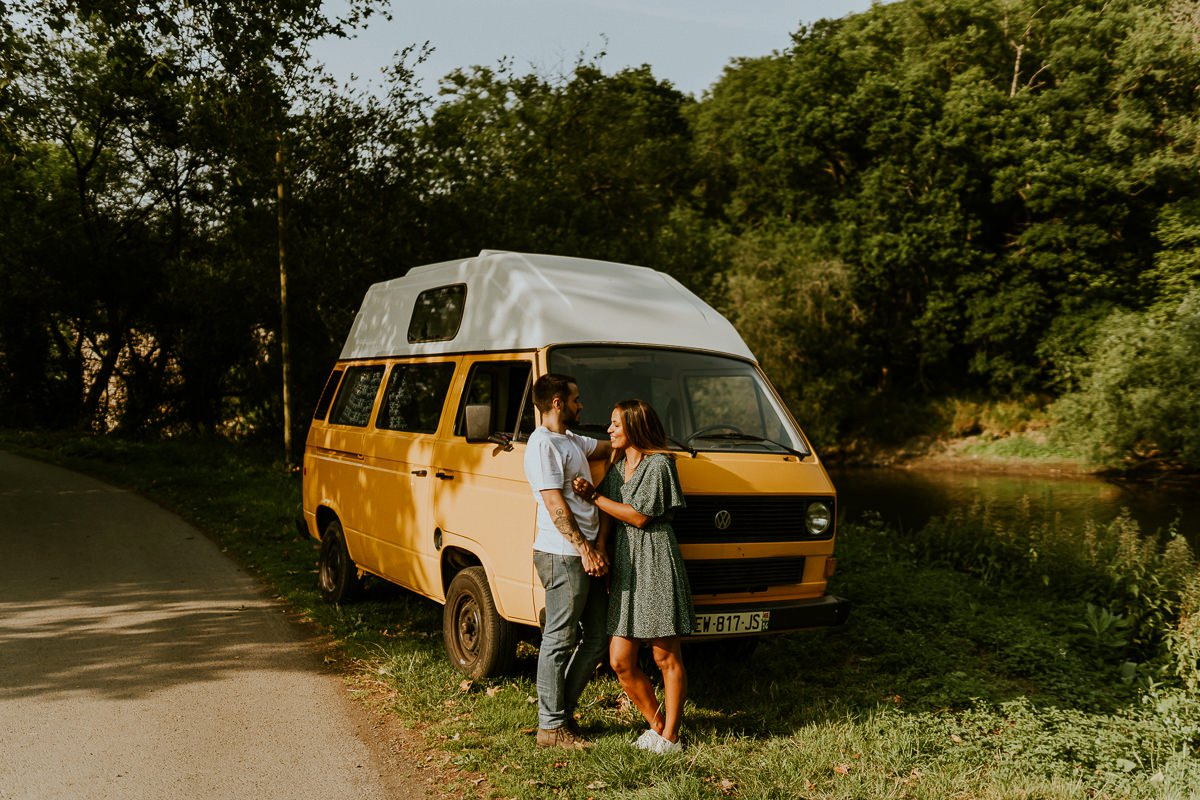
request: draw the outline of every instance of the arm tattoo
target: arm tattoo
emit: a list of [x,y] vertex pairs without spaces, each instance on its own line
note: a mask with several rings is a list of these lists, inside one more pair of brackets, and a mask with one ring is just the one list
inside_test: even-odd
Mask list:
[[555,510],[554,521],[555,526],[562,535],[571,543],[578,548],[583,545],[585,540],[573,516],[567,514],[566,508],[559,508]]

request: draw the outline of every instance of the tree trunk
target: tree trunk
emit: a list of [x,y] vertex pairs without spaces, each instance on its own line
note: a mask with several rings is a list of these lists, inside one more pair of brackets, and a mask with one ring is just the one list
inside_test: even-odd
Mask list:
[[285,465],[290,468],[293,463],[292,431],[290,407],[290,358],[289,347],[290,341],[288,319],[287,282],[285,239],[285,221],[284,202],[285,194],[284,147],[282,133],[278,133],[276,158],[277,172],[277,227],[278,239],[281,317],[280,334],[282,370],[282,400]]

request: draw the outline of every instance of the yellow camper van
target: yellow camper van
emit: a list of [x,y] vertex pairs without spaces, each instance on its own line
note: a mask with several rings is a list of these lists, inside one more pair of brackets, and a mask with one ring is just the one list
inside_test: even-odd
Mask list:
[[477,257],[413,268],[404,277],[370,286],[322,394],[306,442],[303,467],[303,512],[308,533],[320,542],[319,585],[325,600],[339,603],[352,597],[369,573],[444,604],[444,641],[450,657],[461,670],[473,676],[497,675],[510,665],[521,626],[538,627],[545,599],[532,560],[536,505],[523,473],[524,443],[539,421],[530,394],[534,379],[550,371],[576,377],[586,406],[578,432],[604,439],[611,407],[618,400],[641,397],[657,409],[678,454],[676,461],[687,504],[673,519],[694,596],[697,638],[748,637],[843,623],[850,603],[826,592],[833,569],[837,495],[825,469],[731,323],[675,280],[649,268],[577,258],[485,251]]

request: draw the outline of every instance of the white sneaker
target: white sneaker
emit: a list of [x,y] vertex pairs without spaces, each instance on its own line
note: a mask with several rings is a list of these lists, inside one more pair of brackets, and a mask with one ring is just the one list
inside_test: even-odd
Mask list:
[[682,751],[683,747],[681,742],[677,740],[673,742],[664,738],[661,735],[655,734],[656,739],[649,751],[659,754],[675,753]]
[[652,729],[647,729],[634,743],[635,748],[643,750],[653,751],[657,742],[661,737]]

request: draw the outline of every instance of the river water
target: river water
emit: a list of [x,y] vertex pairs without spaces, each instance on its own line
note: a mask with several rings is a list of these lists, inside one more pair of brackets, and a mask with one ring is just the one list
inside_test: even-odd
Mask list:
[[1126,508],[1145,533],[1166,533],[1172,525],[1191,542],[1194,551],[1200,551],[1200,491],[1197,487],[1159,486],[1113,482],[1090,476],[1031,476],[1015,474],[991,474],[943,469],[845,468],[829,470],[838,492],[839,513],[844,521],[859,521],[868,512],[878,513],[889,525],[902,531],[919,529],[931,518],[977,502],[988,504],[993,514],[1003,516],[1010,512],[1015,516],[1027,503],[1035,518],[1059,515],[1065,525],[1077,525],[1081,531],[1085,522],[1108,523]]

